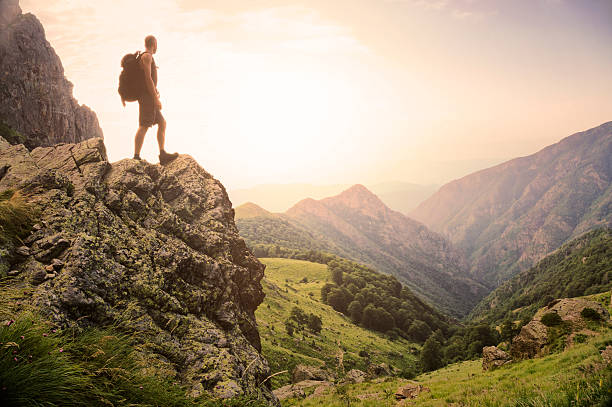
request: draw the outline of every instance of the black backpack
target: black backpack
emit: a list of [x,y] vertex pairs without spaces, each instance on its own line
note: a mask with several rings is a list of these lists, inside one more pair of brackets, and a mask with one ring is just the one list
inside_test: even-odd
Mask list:
[[123,69],[119,77],[119,85],[118,92],[123,100],[131,102],[133,101],[137,101],[145,89],[144,72],[139,63],[142,53],[139,51],[133,54],[126,54],[121,61],[121,66]]

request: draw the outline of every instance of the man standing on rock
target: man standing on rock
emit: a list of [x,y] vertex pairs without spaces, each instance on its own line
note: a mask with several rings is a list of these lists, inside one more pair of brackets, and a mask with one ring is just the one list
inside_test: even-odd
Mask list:
[[138,61],[144,72],[144,76],[145,88],[141,96],[138,100],[139,106],[139,126],[135,138],[135,150],[134,159],[141,160],[140,153],[148,128],[156,124],[158,125],[157,134],[157,139],[160,151],[159,160],[161,165],[167,164],[178,157],[178,153],[167,153],[164,149],[166,122],[161,112],[162,107],[157,89],[157,67],[153,58],[153,54],[155,54],[157,49],[157,41],[154,36],[150,35],[145,38],[145,49]]

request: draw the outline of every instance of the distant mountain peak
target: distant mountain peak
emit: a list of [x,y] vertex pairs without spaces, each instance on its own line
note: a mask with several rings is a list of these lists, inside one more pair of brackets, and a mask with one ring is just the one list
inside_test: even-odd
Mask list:
[[335,196],[323,199],[321,203],[331,207],[335,207],[342,206],[353,209],[358,209],[362,212],[369,215],[374,216],[378,214],[390,211],[380,198],[364,186],[361,184],[356,184],[346,190]]
[[247,202],[235,208],[234,207],[235,215],[235,219],[239,219],[250,218],[261,216],[273,216],[273,214],[260,206],[252,202]]

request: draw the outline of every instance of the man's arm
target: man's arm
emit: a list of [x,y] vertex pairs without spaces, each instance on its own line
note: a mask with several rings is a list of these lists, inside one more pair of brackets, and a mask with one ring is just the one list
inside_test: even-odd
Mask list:
[[161,110],[161,103],[158,96],[158,93],[153,82],[151,75],[151,70],[152,56],[148,53],[144,53],[142,56],[142,61],[144,70],[146,87],[151,95],[152,95],[156,102],[157,107]]

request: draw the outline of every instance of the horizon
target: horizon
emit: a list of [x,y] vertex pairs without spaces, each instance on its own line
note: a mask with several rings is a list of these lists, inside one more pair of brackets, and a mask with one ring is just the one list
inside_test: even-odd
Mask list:
[[[561,0],[517,1],[433,1],[403,0],[346,2],[258,1],[253,3],[180,0],[156,3],[137,1],[124,6],[119,14],[117,0],[94,6],[80,2],[21,0],[23,13],[32,12],[43,24],[48,40],[63,62],[66,76],[74,85],[74,96],[97,113],[111,161],[132,157],[138,110],[133,102],[123,109],[116,91],[122,55],[142,48],[145,35],[154,34],[158,39],[159,88],[168,125],[167,150],[191,155],[230,190],[246,189],[268,184],[376,184],[390,182],[439,185],[516,157],[530,155],[570,135],[599,125],[612,119],[612,79],[608,73],[612,63],[612,28],[605,16],[612,12],[612,4],[602,0],[591,0],[579,3]],[[157,162],[155,129],[150,129],[144,142],[143,158]],[[134,15],[143,15],[143,21],[133,22]]]

